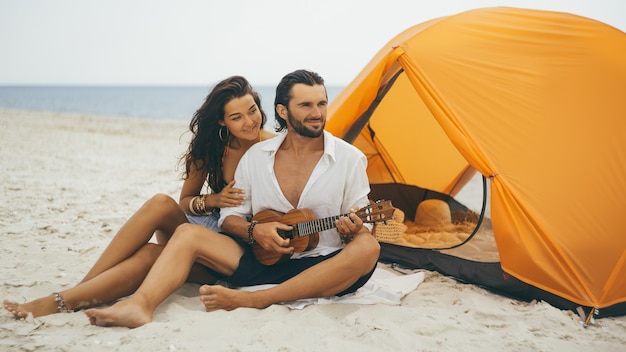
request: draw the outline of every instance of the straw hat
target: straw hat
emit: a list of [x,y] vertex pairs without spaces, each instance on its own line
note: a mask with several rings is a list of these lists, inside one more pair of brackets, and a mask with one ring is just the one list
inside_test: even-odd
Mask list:
[[446,227],[452,224],[450,208],[446,202],[438,199],[428,199],[419,203],[416,211],[415,220],[416,225],[427,227]]
[[402,238],[409,244],[419,248],[446,248],[460,243],[466,240],[472,232],[476,224],[475,222],[465,222],[453,223],[449,205],[444,201],[436,199],[429,199],[421,202],[417,208],[414,222],[408,224],[406,232]]

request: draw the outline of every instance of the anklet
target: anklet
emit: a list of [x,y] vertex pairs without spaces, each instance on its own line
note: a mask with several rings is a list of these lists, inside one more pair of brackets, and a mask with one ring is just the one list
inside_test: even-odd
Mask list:
[[64,300],[59,293],[53,293],[54,297],[55,295],[55,300],[57,303],[57,312],[68,313],[72,311],[68,309]]

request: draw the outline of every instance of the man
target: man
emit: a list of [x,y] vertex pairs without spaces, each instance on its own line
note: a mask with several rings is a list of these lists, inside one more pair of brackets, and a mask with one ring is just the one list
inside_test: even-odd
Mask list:
[[[316,73],[304,70],[298,70],[286,75],[277,86],[275,104],[276,119],[280,126],[276,132],[286,129],[287,133],[256,144],[242,157],[235,173],[236,184],[249,196],[242,206],[221,209],[220,225],[226,234],[216,233],[196,225],[184,224],[177,229],[143,283],[133,296],[103,310],[89,309],[86,313],[92,324],[137,327],[151,321],[153,312],[164,299],[183,284],[194,262],[199,262],[207,267],[219,278],[237,286],[245,286],[268,283],[279,284],[270,288],[251,292],[232,289],[217,285],[205,285],[200,288],[201,299],[207,311],[222,309],[229,310],[241,307],[264,308],[272,304],[306,298],[348,294],[355,291],[369,279],[376,265],[380,249],[379,244],[354,211],[368,204],[369,185],[366,173],[366,157],[356,148],[324,131],[328,101],[323,79]],[[281,237],[278,232],[289,231],[294,228],[278,221],[261,222],[249,221],[252,215],[269,209],[282,213],[295,209],[310,209],[318,219],[349,213],[349,217],[341,216],[335,223],[336,229],[321,231],[316,248],[296,253],[291,240]],[[289,260],[270,265],[262,264],[256,257],[251,244],[269,253],[291,256]]]

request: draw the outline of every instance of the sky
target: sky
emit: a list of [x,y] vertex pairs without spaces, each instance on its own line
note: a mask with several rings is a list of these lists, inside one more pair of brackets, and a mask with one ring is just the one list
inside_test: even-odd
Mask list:
[[477,8],[504,6],[566,12],[598,20],[626,32],[626,0],[502,0],[498,1],[472,0],[247,0],[0,0],[0,85],[208,85],[234,74],[246,76],[253,84],[275,85],[283,75],[296,69],[304,68],[319,72],[329,85],[346,85],[360,72],[376,53],[396,35],[408,28],[425,21]]

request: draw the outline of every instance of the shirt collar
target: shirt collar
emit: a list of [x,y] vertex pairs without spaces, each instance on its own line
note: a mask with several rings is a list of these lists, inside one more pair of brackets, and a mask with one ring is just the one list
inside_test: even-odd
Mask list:
[[[329,156],[333,161],[336,161],[335,153],[336,149],[335,141],[332,134],[324,129],[323,133],[324,139],[324,154]],[[262,149],[268,152],[272,155],[274,155],[286,137],[287,133],[281,133],[275,137],[267,140]]]
[[334,163],[336,160],[336,156],[335,158],[336,152],[336,145],[335,143],[336,141],[331,133],[325,130],[324,131],[324,154],[328,155]]

